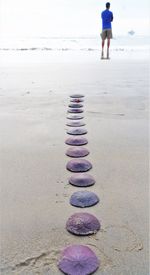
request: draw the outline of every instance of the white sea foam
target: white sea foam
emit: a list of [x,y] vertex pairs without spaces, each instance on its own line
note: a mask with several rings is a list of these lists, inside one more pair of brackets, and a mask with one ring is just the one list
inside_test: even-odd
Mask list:
[[[19,62],[27,62],[27,60],[31,60],[34,62],[39,62],[40,58],[44,62],[51,60],[55,61],[55,59],[61,60],[63,61],[68,59],[70,61],[81,59],[86,61],[87,58],[94,59],[96,58],[99,59],[101,47],[101,37],[36,37],[34,38],[24,38],[20,39],[16,38],[7,39],[5,38],[1,38],[0,43],[0,58],[3,63],[12,62],[18,62],[18,56],[19,58]],[[149,59],[149,54],[150,36],[144,36],[128,35],[126,36],[117,36],[112,39],[110,49],[111,57],[116,58],[120,58]],[[65,57],[63,56],[65,52]]]
[[[4,38],[1,38],[0,43],[0,50],[89,50],[99,50],[101,41],[100,37],[46,37],[41,37],[37,38],[25,38],[21,39],[15,38],[8,39]],[[127,36],[116,36],[112,41],[111,45],[112,49],[117,50],[139,50],[143,50],[148,49],[148,48],[150,44],[150,37],[148,36],[138,36],[134,35],[134,36],[129,35]]]

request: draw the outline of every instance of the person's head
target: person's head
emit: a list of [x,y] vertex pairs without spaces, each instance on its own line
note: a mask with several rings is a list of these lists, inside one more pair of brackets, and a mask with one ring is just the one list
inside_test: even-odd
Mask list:
[[109,9],[110,7],[110,3],[108,1],[106,4],[106,9]]

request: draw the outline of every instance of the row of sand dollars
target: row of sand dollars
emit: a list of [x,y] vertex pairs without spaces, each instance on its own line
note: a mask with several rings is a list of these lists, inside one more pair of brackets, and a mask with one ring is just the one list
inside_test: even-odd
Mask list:
[[[82,208],[87,208],[93,206],[99,202],[99,197],[93,192],[87,190],[88,187],[94,185],[95,181],[94,177],[86,172],[92,169],[92,164],[87,160],[85,158],[90,152],[84,145],[88,144],[88,141],[85,137],[87,130],[82,127],[86,125],[83,121],[84,116],[83,115],[84,112],[83,107],[84,99],[84,95],[79,94],[75,94],[70,96],[69,106],[67,117],[67,125],[69,128],[66,133],[71,137],[67,138],[65,142],[69,147],[66,152],[66,155],[72,158],[66,165],[66,169],[70,171],[71,175],[69,179],[69,183],[77,188],[80,187],[87,189],[82,191],[77,191],[73,193],[70,199],[70,204],[75,207]],[[86,275],[93,274],[99,267],[100,261],[92,250],[88,246],[84,245],[80,245],[71,245],[63,249],[58,264],[59,269],[65,274],[72,275]],[[72,234],[79,236],[86,236],[90,235],[95,234],[100,230],[100,223],[98,219],[93,215],[87,212],[79,212],[70,216],[66,224],[66,229]]]

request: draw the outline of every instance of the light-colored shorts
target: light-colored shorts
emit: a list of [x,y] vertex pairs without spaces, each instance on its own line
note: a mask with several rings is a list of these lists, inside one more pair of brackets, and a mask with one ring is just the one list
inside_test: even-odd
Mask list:
[[112,29],[103,29],[102,33],[100,34],[103,41],[104,40],[107,38],[108,39],[112,39],[113,38],[112,33]]

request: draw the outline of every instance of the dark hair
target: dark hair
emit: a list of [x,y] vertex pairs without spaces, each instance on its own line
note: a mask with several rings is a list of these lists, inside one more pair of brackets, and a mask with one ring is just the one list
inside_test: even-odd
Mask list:
[[106,4],[106,8],[110,8],[110,3],[108,1]]

